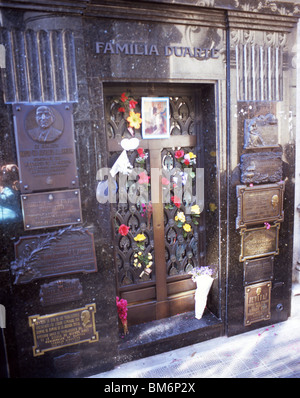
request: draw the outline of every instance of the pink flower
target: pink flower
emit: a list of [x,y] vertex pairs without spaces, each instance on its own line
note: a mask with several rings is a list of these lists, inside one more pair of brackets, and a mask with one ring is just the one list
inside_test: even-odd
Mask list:
[[144,172],[141,172],[139,175],[139,179],[138,183],[141,184],[148,184],[150,179],[150,176],[146,176],[148,175]]
[[162,184],[164,185],[168,185],[170,182],[167,178],[163,177],[162,178]]
[[264,225],[265,225],[267,230],[269,230],[271,226],[270,224],[265,222]]
[[179,159],[183,157],[184,155],[184,151],[182,150],[179,150],[175,151],[175,158]]

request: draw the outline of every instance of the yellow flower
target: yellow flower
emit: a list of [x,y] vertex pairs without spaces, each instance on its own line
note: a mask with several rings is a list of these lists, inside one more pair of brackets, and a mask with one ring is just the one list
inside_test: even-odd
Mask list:
[[154,262],[150,261],[147,266],[147,268],[151,267],[153,263]]
[[200,210],[199,205],[193,205],[191,208],[191,213],[194,214],[200,214],[201,211]]
[[148,253],[148,259],[152,259],[152,254],[150,253]]
[[210,211],[214,212],[217,208],[217,206],[213,203],[209,203],[209,207]]
[[189,232],[192,230],[191,225],[187,224],[184,224],[183,227],[184,231]]
[[196,158],[196,156],[193,152],[189,152],[189,155],[190,159]]
[[138,263],[137,267],[138,265],[138,268],[140,268],[142,267],[141,263]]
[[143,241],[146,239],[146,238],[144,234],[139,234],[133,239],[136,241],[140,241],[138,242]]
[[138,252],[138,255],[141,256],[142,254],[142,252]]
[[138,261],[138,259],[134,259],[134,260],[135,265]]
[[132,127],[138,129],[140,128],[140,123],[141,125],[142,119],[140,117],[140,113],[136,113],[132,111],[130,111],[130,115],[127,119],[127,120],[129,123],[130,127]]
[[176,216],[175,217],[175,221],[179,221],[183,223],[185,222],[185,216],[183,212],[178,212]]

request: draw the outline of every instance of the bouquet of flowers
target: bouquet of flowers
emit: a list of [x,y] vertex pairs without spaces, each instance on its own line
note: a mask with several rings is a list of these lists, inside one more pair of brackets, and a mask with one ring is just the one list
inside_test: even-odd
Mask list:
[[202,266],[200,267],[196,267],[192,269],[192,270],[188,273],[192,275],[192,279],[195,283],[197,279],[197,277],[205,275],[208,276],[212,277],[212,276],[214,272],[209,266]]
[[119,299],[119,297],[116,297],[116,302],[118,314],[119,317],[123,326],[124,333],[125,335],[129,333],[128,329],[127,318],[127,310],[128,312],[127,305],[127,300],[123,299]]

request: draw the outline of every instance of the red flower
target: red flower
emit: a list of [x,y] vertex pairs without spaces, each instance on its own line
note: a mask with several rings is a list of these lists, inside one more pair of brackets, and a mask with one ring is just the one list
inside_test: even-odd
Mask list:
[[185,165],[189,165],[190,163],[191,162],[187,159],[185,159],[184,162]]
[[125,92],[124,91],[121,95],[121,101],[124,102],[129,98],[127,97]]
[[175,152],[175,158],[177,158],[178,159],[183,157],[184,155],[184,151],[182,150],[178,150],[176,151]]
[[123,324],[127,319],[127,300],[123,299],[119,299],[119,297],[116,297],[116,302],[118,314],[120,319],[122,323]]
[[125,113],[123,112],[125,112],[125,108],[123,107],[119,107],[118,111],[121,112]]
[[128,234],[130,227],[129,227],[124,224],[123,224],[121,225],[120,226],[118,231],[122,236],[126,236]]
[[168,185],[170,182],[167,178],[163,177],[162,178],[162,184],[164,185]]
[[150,176],[147,176],[145,172],[141,172],[139,175],[139,179],[138,183],[143,184],[148,184],[150,179]]
[[142,158],[146,157],[145,156],[143,148],[138,148],[137,151],[140,157]]
[[137,101],[136,101],[132,99],[132,100],[129,101],[129,107],[130,109],[134,109],[137,103]]
[[178,196],[173,196],[172,195],[171,200],[177,208],[179,208],[181,204],[180,199]]

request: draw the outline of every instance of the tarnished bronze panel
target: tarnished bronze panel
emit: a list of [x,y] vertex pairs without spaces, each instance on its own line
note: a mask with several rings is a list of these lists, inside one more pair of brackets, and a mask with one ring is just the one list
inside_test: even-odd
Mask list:
[[279,254],[278,241],[279,243],[279,234],[280,224],[276,223],[275,225],[268,227],[264,227],[248,229],[243,228],[240,232],[241,236],[241,252],[239,260],[241,262],[250,259],[266,256]]
[[274,114],[270,113],[266,115],[262,115],[255,117],[251,119],[246,119],[244,126],[244,148],[253,148],[274,147],[278,147],[278,120]]
[[95,303],[84,306],[85,307],[63,312],[40,316],[41,315],[34,315],[29,317],[29,326],[32,327],[34,344],[33,349],[33,354],[35,357],[43,354],[48,351],[85,342],[93,343],[99,340],[98,332],[96,331],[95,320],[96,304]]
[[81,205],[80,193],[79,189],[72,190],[56,191],[44,193],[38,193],[25,195],[21,195],[22,208],[23,212],[24,229],[28,230],[81,223],[82,222]]
[[13,105],[15,131],[20,181],[20,189],[22,193],[29,193],[39,191],[46,191],[64,188],[74,188],[78,187],[78,177],[76,167],[76,159],[74,139],[72,109],[72,104],[67,103],[61,104],[43,104],[35,105],[22,103]]
[[49,283],[41,285],[39,294],[40,298],[40,303],[44,306],[54,305],[77,300],[81,298],[83,293],[81,284],[79,279],[61,279]]
[[12,274],[15,276],[15,284],[27,283],[36,279],[75,273],[79,272],[88,273],[97,271],[97,265],[94,246],[94,241],[93,234],[87,230],[80,227],[72,226],[59,230],[49,234],[21,237],[15,245],[16,260],[11,265]]
[[236,229],[250,225],[253,225],[268,222],[282,222],[284,218],[283,204],[285,183],[282,181],[277,183],[249,187],[244,185],[238,185],[236,189],[237,190],[238,208],[238,215],[236,219]]
[[250,284],[264,281],[269,280],[273,280],[273,278],[274,256],[267,256],[269,257],[257,258],[259,259],[248,260],[244,262],[244,284],[246,285]]
[[260,152],[258,153],[248,153],[241,155],[241,162],[240,166],[241,172],[241,182],[244,184],[256,183],[255,184],[279,182],[282,178],[282,152]]
[[244,325],[248,326],[256,322],[264,320],[269,320],[271,317],[270,309],[271,297],[271,283],[269,280],[268,282],[260,283],[245,287],[245,302]]

